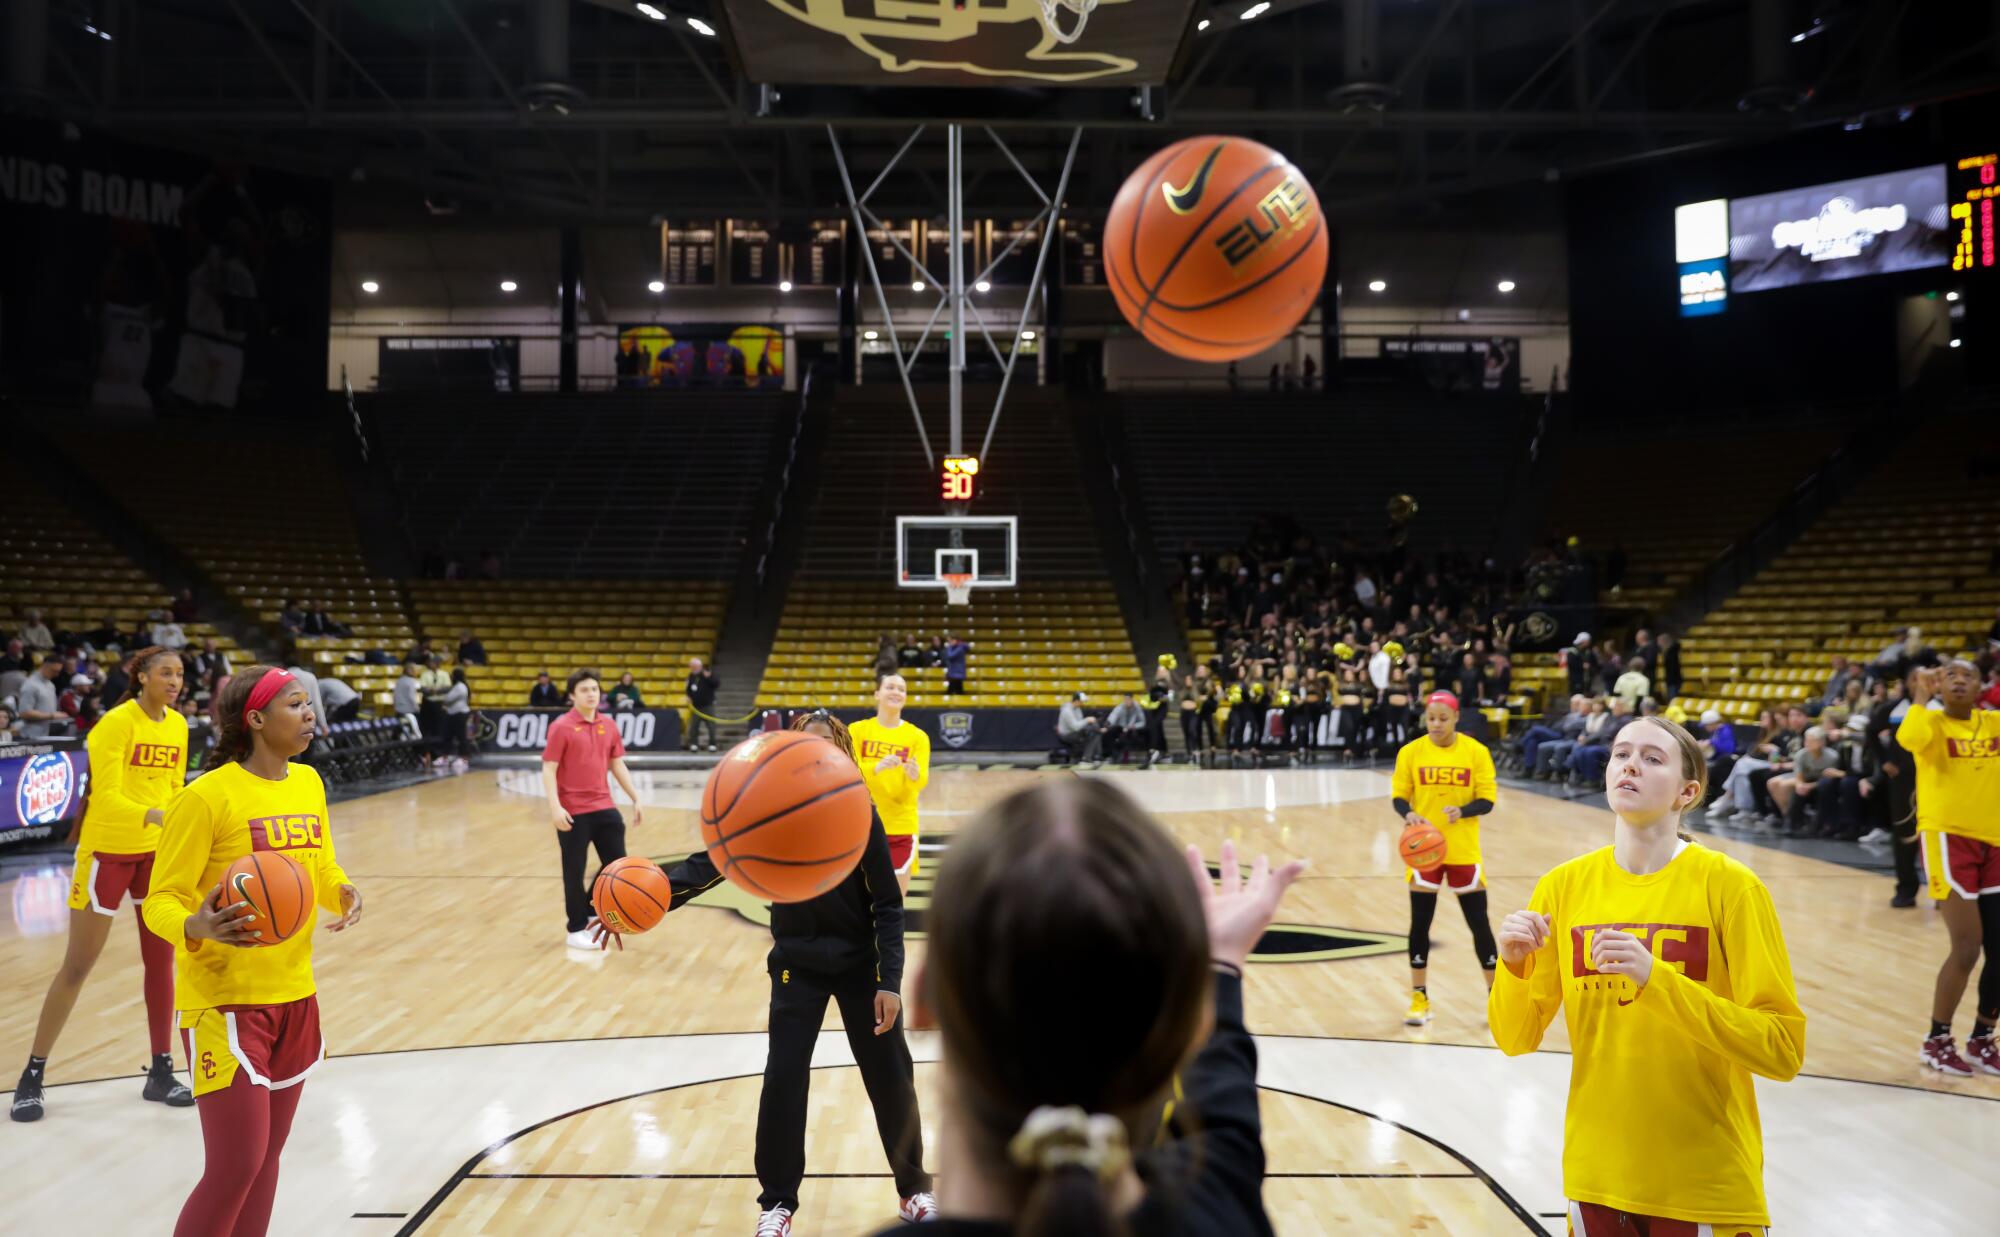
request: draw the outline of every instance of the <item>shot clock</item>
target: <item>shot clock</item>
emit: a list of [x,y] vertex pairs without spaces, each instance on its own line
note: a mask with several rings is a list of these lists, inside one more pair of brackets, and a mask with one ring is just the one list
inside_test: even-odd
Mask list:
[[980,469],[980,462],[975,456],[948,456],[944,458],[941,478],[941,498],[948,502],[969,502],[975,497],[975,479]]
[[2000,196],[2000,154],[1989,153],[1955,159],[1950,166],[1950,214],[1955,233],[1952,266],[1953,271],[1991,270],[2000,264],[2000,244],[1996,244],[1995,221],[1995,199]]

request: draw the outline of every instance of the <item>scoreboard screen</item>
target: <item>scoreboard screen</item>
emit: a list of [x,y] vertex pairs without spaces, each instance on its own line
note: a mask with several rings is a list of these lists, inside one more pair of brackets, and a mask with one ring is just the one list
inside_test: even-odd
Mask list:
[[1953,271],[1991,270],[2000,265],[2000,245],[1996,245],[1995,222],[1995,199],[2000,196],[2000,152],[1958,158],[1952,163],[1949,195],[1954,247],[1952,266]]
[[674,286],[715,286],[717,282],[717,261],[720,248],[721,232],[717,220],[662,223],[661,228],[661,277],[666,284]]

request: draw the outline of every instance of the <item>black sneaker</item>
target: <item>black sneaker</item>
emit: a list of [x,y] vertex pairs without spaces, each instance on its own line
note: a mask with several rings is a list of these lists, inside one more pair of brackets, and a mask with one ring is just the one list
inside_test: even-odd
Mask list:
[[16,1087],[10,1110],[11,1119],[18,1122],[32,1122],[42,1118],[44,1110],[43,1089],[41,1083],[25,1071]]
[[1892,908],[1903,909],[1913,908],[1916,904],[1916,895],[1912,893],[1898,893],[1893,896],[1890,904]]
[[194,1105],[195,1099],[188,1085],[179,1081],[171,1070],[149,1068],[142,1096],[147,1101],[163,1102],[172,1107],[186,1107]]

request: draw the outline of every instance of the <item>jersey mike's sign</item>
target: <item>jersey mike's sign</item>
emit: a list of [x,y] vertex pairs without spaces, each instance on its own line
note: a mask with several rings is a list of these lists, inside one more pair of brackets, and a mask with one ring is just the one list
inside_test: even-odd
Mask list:
[[0,846],[51,838],[63,823],[82,813],[88,776],[87,754],[80,746],[71,748],[42,743],[0,745]]

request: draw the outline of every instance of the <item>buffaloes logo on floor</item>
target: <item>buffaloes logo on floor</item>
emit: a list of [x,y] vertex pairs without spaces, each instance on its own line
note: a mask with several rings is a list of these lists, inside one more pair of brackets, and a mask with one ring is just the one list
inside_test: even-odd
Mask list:
[[[1289,923],[1272,924],[1249,957],[1255,963],[1323,962],[1405,953],[1408,939],[1404,933]],[[925,919],[939,868],[948,861],[950,834],[927,837],[921,844],[920,871],[912,876],[906,903],[906,939],[925,939]],[[733,883],[724,880],[689,904],[730,910],[752,923],[768,928],[771,921],[770,906],[739,890]],[[668,870],[687,856],[683,855],[656,857],[655,861]],[[1209,863],[1211,875],[1220,873],[1216,863]],[[1250,866],[1242,865],[1246,876]]]

